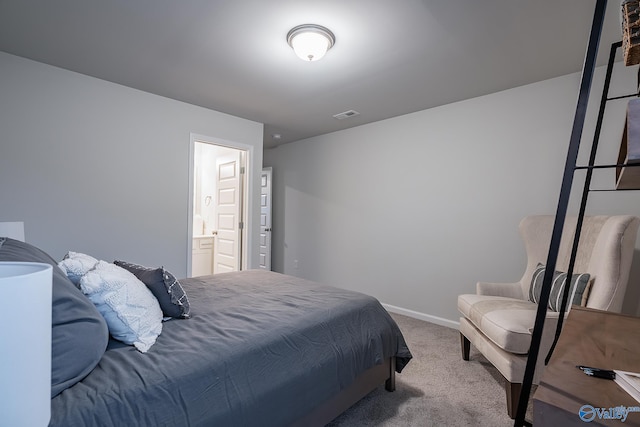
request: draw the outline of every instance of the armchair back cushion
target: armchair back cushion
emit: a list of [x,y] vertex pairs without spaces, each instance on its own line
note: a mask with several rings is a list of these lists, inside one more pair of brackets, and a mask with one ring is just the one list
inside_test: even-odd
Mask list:
[[[626,215],[616,216],[586,216],[584,219],[573,273],[588,273],[592,280],[591,287],[586,307],[615,312],[620,312],[627,283],[635,245],[635,238],[640,221],[638,217]],[[520,224],[520,232],[524,242],[527,254],[527,267],[520,283],[523,294],[523,299],[527,299],[532,277],[539,263],[546,264],[555,217],[551,215],[538,215],[525,217]],[[577,223],[577,217],[566,217],[556,266],[556,270],[567,272]]]

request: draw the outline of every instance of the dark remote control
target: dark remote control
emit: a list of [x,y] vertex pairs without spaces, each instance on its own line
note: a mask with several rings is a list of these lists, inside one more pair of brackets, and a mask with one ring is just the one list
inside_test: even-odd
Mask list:
[[592,367],[582,366],[577,366],[577,368],[581,369],[585,374],[590,376],[612,380],[614,380],[616,376],[614,371],[610,370],[606,370]]

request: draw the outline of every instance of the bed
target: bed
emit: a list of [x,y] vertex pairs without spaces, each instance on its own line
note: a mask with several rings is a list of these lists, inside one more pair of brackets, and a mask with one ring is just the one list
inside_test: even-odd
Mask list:
[[[162,332],[146,353],[111,338],[96,364],[87,372],[79,372],[71,383],[52,398],[51,427],[136,425],[141,426],[305,426],[324,425],[383,382],[388,390],[395,389],[395,373],[400,372],[412,357],[398,326],[376,299],[366,295],[264,270],[251,270],[179,280],[190,302],[190,318],[169,320],[162,323]],[[9,239],[0,249],[0,260],[15,261],[18,243]],[[54,276],[54,363],[56,358],[56,280]],[[42,261],[39,251],[37,257],[21,255],[23,261]],[[74,354],[83,350],[75,346]],[[75,303],[85,303],[80,297]]]

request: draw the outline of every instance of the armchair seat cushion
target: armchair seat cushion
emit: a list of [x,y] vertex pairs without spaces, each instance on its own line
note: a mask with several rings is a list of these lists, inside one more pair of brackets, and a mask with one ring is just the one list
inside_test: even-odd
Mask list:
[[471,323],[500,348],[510,353],[521,354],[527,354],[530,346],[531,336],[536,315],[537,305],[529,301],[512,298],[486,295],[466,294],[458,296],[458,309]]

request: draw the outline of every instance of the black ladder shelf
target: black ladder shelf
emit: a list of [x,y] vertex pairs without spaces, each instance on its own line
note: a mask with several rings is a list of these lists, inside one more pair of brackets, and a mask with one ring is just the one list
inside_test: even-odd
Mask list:
[[[584,183],[582,197],[578,215],[578,219],[576,229],[568,271],[568,277],[571,277],[575,264],[576,257],[583,220],[586,212],[586,207],[589,193],[593,191],[634,191],[638,189],[627,189],[623,190],[613,189],[591,189],[592,174],[595,169],[608,169],[622,167],[635,167],[640,166],[640,164],[612,164],[596,165],[595,162],[607,102],[635,97],[640,95],[638,88],[640,84],[640,68],[638,72],[638,80],[636,86],[636,93],[613,97],[609,97],[609,89],[617,51],[622,45],[622,41],[612,43],[607,67],[605,80],[591,150],[588,166],[575,166],[573,171],[582,170],[586,170],[587,172]],[[545,365],[548,364],[550,358],[555,348],[562,329],[565,314],[568,303],[569,287],[564,292],[555,337],[551,348],[545,359]]]
[[[622,46],[622,42],[612,43],[605,79],[588,165],[578,167],[577,159],[595,67],[597,54],[605,15],[607,0],[597,0],[582,72],[578,98],[559,198],[543,282],[529,353],[514,425],[515,427],[532,426],[525,418],[542,335],[553,274],[556,268],[557,259],[575,171],[586,170],[581,202],[579,210],[567,277],[572,275],[589,192],[594,191],[623,191],[625,190],[591,189],[591,181],[594,169],[640,166],[640,164],[618,164],[596,165],[595,162],[606,105],[609,101],[640,96],[637,86],[640,86],[640,70],[638,74],[638,83],[634,94],[609,98],[608,94],[617,50]],[[549,361],[561,332],[570,288],[565,286],[554,343],[545,359],[545,365]]]
[[618,41],[611,44],[604,85],[592,144],[589,164],[585,166],[576,166],[573,170],[587,170],[579,214],[579,217],[583,217],[585,213],[587,200],[589,192],[598,191],[635,191],[639,189],[591,189],[591,182],[592,174],[595,169],[607,169],[623,167],[636,167],[640,165],[635,163],[629,164],[612,164],[596,165],[595,160],[599,142],[607,102],[636,97],[640,96],[640,67],[638,70],[636,88],[636,92],[632,94],[622,95],[621,96],[609,97],[609,91],[617,50],[622,47],[622,42]]

